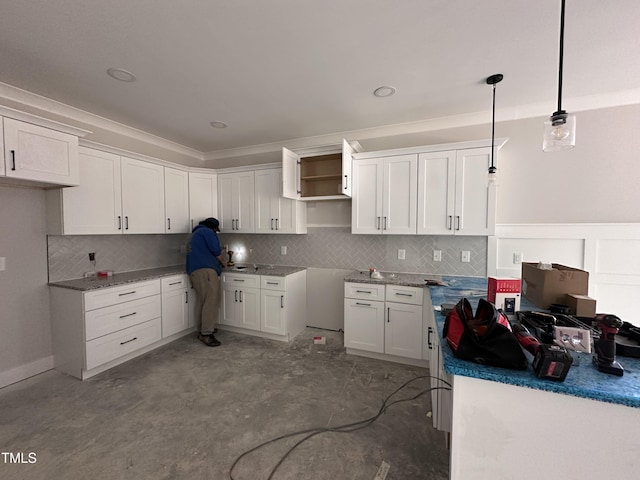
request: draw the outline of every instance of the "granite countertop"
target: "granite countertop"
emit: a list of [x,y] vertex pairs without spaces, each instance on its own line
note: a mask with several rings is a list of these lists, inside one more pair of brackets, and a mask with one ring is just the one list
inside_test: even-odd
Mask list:
[[[167,276],[182,274],[186,273],[184,265],[171,266],[121,273],[117,273],[110,277],[104,278],[83,278],[52,282],[47,285],[51,286],[82,291],[88,291],[102,288],[155,279]],[[230,268],[223,270],[223,272],[242,273],[262,275],[281,276],[285,276],[306,269],[305,267],[262,265],[257,265],[257,271],[253,265],[246,269]]]
[[346,275],[343,281],[348,282],[375,284],[389,284],[405,286],[420,287],[426,287],[428,282],[438,282],[442,280],[442,276],[429,274],[402,273],[390,272],[379,272],[382,278],[371,278],[369,271],[360,271],[356,270]]
[[306,267],[292,266],[273,265],[257,264],[255,265],[236,265],[233,267],[224,269],[222,273],[238,273],[254,275],[282,276],[286,276],[306,269]]
[[[436,323],[441,341],[444,367],[445,371],[450,374],[470,377],[575,396],[600,401],[625,405],[631,407],[640,408],[640,359],[625,357],[617,357],[625,369],[623,377],[619,377],[598,371],[592,363],[592,355],[584,353],[574,355],[574,362],[563,382],[539,379],[535,376],[530,362],[527,370],[519,371],[481,365],[456,358],[442,335],[445,317],[436,310]],[[430,292],[434,308],[438,308],[444,303],[457,303],[463,296],[468,299],[475,311],[479,298],[486,298],[487,278],[455,277],[444,276],[443,281],[450,287],[431,287]],[[521,310],[537,310],[522,298]],[[529,360],[533,358],[527,353]]]

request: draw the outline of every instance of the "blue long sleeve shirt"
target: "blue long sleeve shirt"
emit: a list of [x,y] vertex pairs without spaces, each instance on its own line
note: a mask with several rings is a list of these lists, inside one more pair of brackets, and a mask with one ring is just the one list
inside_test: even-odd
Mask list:
[[217,234],[211,229],[203,225],[198,225],[193,230],[190,243],[191,247],[186,260],[186,268],[188,275],[199,269],[208,268],[214,269],[219,276],[222,272],[222,266],[220,261],[217,257],[221,254],[222,250]]

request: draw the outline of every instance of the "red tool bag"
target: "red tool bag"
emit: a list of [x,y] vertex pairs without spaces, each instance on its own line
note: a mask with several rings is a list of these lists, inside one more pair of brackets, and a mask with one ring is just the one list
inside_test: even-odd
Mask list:
[[497,311],[494,305],[480,298],[475,316],[468,300],[463,297],[446,316],[443,334],[454,353],[456,357],[482,364],[505,368],[522,370],[527,369],[528,362],[516,336],[512,333],[508,318],[502,313]]

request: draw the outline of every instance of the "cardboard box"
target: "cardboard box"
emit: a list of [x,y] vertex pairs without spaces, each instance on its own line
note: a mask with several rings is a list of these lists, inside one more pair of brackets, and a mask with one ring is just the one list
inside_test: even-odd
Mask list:
[[594,318],[596,314],[596,300],[585,295],[573,294],[566,294],[564,304],[570,308],[570,314],[580,317]]
[[522,264],[522,293],[530,302],[539,307],[546,309],[552,304],[565,304],[566,300],[566,294],[588,295],[588,281],[589,275],[586,271],[558,264],[552,264],[552,270],[547,270],[538,268],[538,264],[526,262]]
[[487,300],[495,305],[496,308],[502,310],[508,314],[514,313],[520,309],[521,280],[517,278],[504,278],[488,277],[488,284]]

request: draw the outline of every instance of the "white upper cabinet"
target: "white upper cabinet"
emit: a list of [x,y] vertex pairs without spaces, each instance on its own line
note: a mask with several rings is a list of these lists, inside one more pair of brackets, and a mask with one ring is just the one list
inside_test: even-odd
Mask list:
[[122,190],[123,222],[123,233],[128,234],[134,234],[165,233],[164,182],[164,166],[125,157],[121,157]]
[[254,233],[254,171],[219,174],[218,178],[218,197],[220,229],[227,232],[248,233]]
[[417,154],[411,154],[359,160],[353,161],[352,233],[363,234],[416,234],[417,184]]
[[257,170],[253,173],[255,177],[255,233],[306,233],[306,204],[286,198],[281,195],[282,177],[282,168]]
[[218,179],[217,174],[213,173],[199,172],[189,172],[189,200],[190,230],[201,221],[211,217],[218,218]]
[[78,185],[80,180],[78,156],[78,137],[70,134],[10,118],[4,118],[4,162],[0,172],[7,177],[43,183],[59,185]]
[[190,232],[189,210],[189,177],[187,171],[166,167],[164,168],[165,220],[165,233],[186,233]]
[[123,224],[121,194],[120,156],[113,154],[83,147],[79,147],[79,155],[80,173],[82,181],[79,186],[47,191],[47,201],[49,233],[70,235],[75,234],[117,234],[122,233]]
[[488,169],[490,165],[491,147],[464,149],[419,154],[418,213],[418,221],[417,234],[493,235],[495,231],[496,199],[495,186],[488,183]]
[[351,144],[343,139],[342,145],[314,148],[296,152],[283,148],[282,164],[283,168],[282,191],[284,197],[296,200],[325,200],[345,198],[351,197],[352,191],[351,165],[354,152],[362,150],[358,143]]

